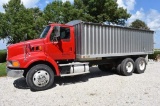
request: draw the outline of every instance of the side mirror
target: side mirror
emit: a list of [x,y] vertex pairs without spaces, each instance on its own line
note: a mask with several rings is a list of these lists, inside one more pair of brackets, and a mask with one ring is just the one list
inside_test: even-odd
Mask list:
[[24,41],[26,41],[28,37],[28,35],[26,33],[24,36]]
[[60,26],[55,26],[54,29],[55,36],[53,37],[57,37],[55,38],[60,37]]

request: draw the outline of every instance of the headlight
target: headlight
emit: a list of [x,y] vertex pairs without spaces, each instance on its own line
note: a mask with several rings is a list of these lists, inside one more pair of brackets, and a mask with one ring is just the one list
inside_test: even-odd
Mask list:
[[20,65],[18,61],[7,61],[7,66],[10,67],[16,67],[16,68],[20,67]]

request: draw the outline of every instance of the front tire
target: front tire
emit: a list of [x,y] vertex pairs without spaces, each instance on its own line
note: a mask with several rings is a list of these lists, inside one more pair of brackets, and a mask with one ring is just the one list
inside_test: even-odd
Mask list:
[[136,59],[135,64],[135,73],[141,74],[142,72],[143,74],[146,69],[146,64],[147,64],[145,59],[142,57],[140,57]]
[[26,81],[31,90],[37,91],[49,89],[52,85],[54,81],[54,73],[52,69],[48,66],[44,64],[39,64],[34,66],[29,70],[28,74],[27,72]]

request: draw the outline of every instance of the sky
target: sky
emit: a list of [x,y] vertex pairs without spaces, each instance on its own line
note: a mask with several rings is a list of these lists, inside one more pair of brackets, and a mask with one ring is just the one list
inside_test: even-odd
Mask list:
[[[155,45],[153,46],[156,48],[160,48],[160,7],[159,9],[160,0],[117,0],[118,6],[127,9],[128,13],[130,13],[132,15],[127,21],[128,26],[131,22],[132,22],[137,19],[139,19],[145,22],[151,30],[155,31],[154,38]],[[39,7],[42,11],[47,4],[53,1],[54,0],[21,0],[25,6],[26,7],[28,8],[33,7]],[[4,10],[2,6],[3,4],[8,2],[10,0],[0,0],[0,12],[4,12]],[[4,40],[0,40],[0,49],[5,49],[6,47],[6,41]],[[69,0],[72,2],[75,0]],[[67,0],[62,0],[63,2]]]

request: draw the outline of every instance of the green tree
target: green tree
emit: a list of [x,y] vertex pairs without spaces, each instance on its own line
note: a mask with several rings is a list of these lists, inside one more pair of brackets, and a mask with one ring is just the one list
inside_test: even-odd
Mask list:
[[64,23],[66,23],[72,20],[78,20],[78,19],[80,20],[87,21],[92,18],[90,15],[85,12],[85,7],[82,1],[80,0],[75,0],[74,3],[75,4],[71,4],[69,1],[62,3],[64,2],[57,1],[53,1],[53,2],[48,4],[45,8],[44,10],[44,14],[43,16],[46,22],[46,24],[49,22]]
[[[3,23],[2,21],[3,26],[1,27],[0,36],[1,34],[3,35],[2,38],[7,38],[8,40],[8,44],[16,43],[22,41],[24,37],[25,33],[26,34],[28,35],[28,39],[32,39],[36,36],[38,32],[36,32],[36,25],[37,25],[41,22],[37,21],[42,19],[39,18],[39,14],[36,12],[40,10],[36,8],[30,9],[25,8],[23,4],[22,5],[21,0],[10,0],[8,3],[3,5],[5,12],[3,15]],[[40,27],[40,26],[41,25],[37,26]]]
[[150,29],[146,24],[146,23],[138,19],[137,19],[131,23],[130,27],[134,28],[143,29],[149,30]]
[[32,12],[32,13],[34,24],[33,22],[34,29],[36,33],[36,37],[38,37],[40,34],[43,28],[43,25],[45,25],[45,21],[43,17],[43,11],[42,11],[37,7],[33,8],[28,9]]
[[5,20],[4,19],[4,13],[0,13],[0,39],[3,39],[7,37],[4,35],[7,35],[6,24]]
[[74,0],[74,4],[72,4],[69,2],[61,3],[63,2],[55,1],[51,2],[53,3],[48,4],[44,10],[44,17],[46,21],[47,22],[52,21],[50,22],[55,22],[64,23],[68,22],[72,20],[76,20],[79,19],[85,21],[94,22],[99,23],[107,21],[117,23],[117,24],[121,22],[122,23],[124,23],[130,16],[130,14],[128,14],[126,9],[120,8],[118,7],[117,3],[113,0],[101,0],[101,2],[98,1],[100,0]]
[[86,14],[84,10],[86,10],[83,8],[85,8],[83,4],[82,5],[82,1],[76,0],[75,1],[73,6],[69,1],[68,3],[68,1],[62,4],[62,12],[63,22],[66,23],[72,20],[80,20],[87,21],[87,19],[93,18],[88,14]]
[[[74,6],[68,1],[62,4],[62,12],[61,10],[62,14],[61,14],[63,18],[63,23],[66,23],[72,20],[78,19],[79,18],[78,13],[79,12],[76,8],[75,10]],[[80,11],[81,11],[81,10],[80,9]]]
[[119,19],[123,20],[127,20],[131,15],[127,13],[127,10],[122,8],[121,6],[119,9],[117,2],[116,4],[115,0],[100,0],[102,1],[96,0],[82,0],[82,1],[85,6],[86,10],[85,12],[91,16],[93,17],[89,19],[91,20],[87,20],[90,21],[98,23],[107,21],[117,23],[117,24],[119,23]]
[[74,7],[75,11],[74,9],[75,13],[72,17],[74,17],[74,19],[76,19],[77,21],[77,19],[85,21],[89,21],[93,20],[93,17],[89,14],[88,13],[87,7],[83,2],[83,0],[74,0]]
[[53,1],[53,2],[48,4],[44,9],[44,15],[43,16],[45,20],[45,23],[48,24],[50,22],[63,23],[62,12],[62,2],[58,1]]

